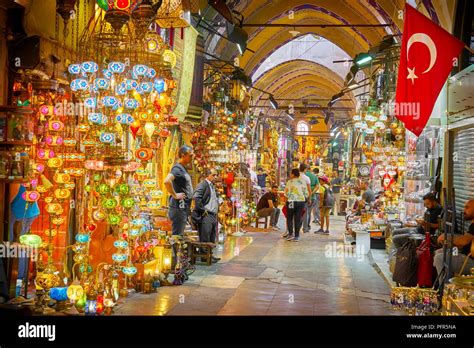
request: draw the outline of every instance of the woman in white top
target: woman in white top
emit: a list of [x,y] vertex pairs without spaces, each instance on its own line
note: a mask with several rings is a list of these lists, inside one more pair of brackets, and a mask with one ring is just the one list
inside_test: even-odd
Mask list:
[[282,237],[286,237],[286,240],[298,242],[299,240],[299,233],[302,225],[305,203],[309,195],[307,184],[300,176],[299,170],[295,168],[291,171],[290,178],[287,183],[285,189],[285,195],[287,198],[287,233]]

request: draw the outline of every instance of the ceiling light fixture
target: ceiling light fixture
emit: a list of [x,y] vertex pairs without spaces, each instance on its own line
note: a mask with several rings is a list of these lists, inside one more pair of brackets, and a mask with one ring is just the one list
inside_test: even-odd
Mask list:
[[278,104],[274,98],[273,95],[269,95],[269,100],[271,105],[273,109],[278,109]]

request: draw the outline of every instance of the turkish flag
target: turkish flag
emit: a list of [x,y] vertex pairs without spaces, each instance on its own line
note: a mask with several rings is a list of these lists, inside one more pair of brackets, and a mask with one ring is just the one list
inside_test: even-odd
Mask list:
[[437,25],[410,5],[406,4],[405,9],[404,28],[403,32],[397,83],[395,113],[397,118],[404,123],[406,128],[417,136],[421,134],[429,119],[438,96],[462,49],[465,44]]

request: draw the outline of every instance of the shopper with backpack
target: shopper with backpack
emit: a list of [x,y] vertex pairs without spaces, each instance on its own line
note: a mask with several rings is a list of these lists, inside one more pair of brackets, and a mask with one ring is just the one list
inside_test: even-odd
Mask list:
[[[328,176],[324,175],[319,177],[320,185],[320,216],[321,226],[319,230],[314,233],[318,233],[329,234],[330,217],[330,213],[334,205],[335,201],[334,194],[330,186]],[[326,225],[326,231],[324,228]]]

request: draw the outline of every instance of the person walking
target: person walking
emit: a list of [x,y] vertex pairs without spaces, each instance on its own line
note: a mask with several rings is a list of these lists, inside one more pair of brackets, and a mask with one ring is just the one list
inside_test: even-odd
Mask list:
[[[303,221],[303,232],[305,233],[309,232],[310,226],[309,228],[309,223],[307,218],[308,214],[309,208],[311,205],[311,195],[309,195],[305,204],[304,210]],[[305,174],[306,168],[306,164],[302,163],[299,165],[300,177],[306,184],[308,193],[311,193],[311,181],[309,177]]]
[[168,203],[168,216],[172,223],[172,235],[183,235],[190,213],[190,206],[193,195],[193,188],[191,178],[186,168],[187,166],[191,164],[193,157],[193,148],[187,145],[183,145],[178,152],[179,159],[165,179],[164,184],[167,190],[170,195]]
[[306,176],[310,179],[310,194],[311,202],[308,206],[306,212],[306,218],[303,224],[303,229],[305,233],[310,232],[311,218],[312,213],[316,205],[319,212],[319,205],[318,207],[319,201],[319,180],[317,176],[310,170],[310,167],[308,167],[306,173],[305,171]]
[[[215,186],[215,182],[219,175],[215,169],[206,169],[205,174],[206,178],[197,187],[193,197],[194,201],[194,209],[192,213],[193,222],[198,226],[199,240],[200,242],[215,243],[218,231],[218,219],[217,219],[219,207],[219,202]],[[212,262],[217,262],[221,259],[213,256],[212,256]]]
[[331,181],[331,188],[333,192],[335,200],[335,206],[334,204],[333,214],[334,216],[338,216],[340,212],[340,200],[342,183],[342,179],[340,175],[337,171],[334,171],[333,175],[333,179]]
[[260,199],[257,204],[257,217],[266,217],[271,216],[271,227],[275,230],[280,230],[277,226],[280,214],[280,210],[278,207],[278,185],[272,185],[271,191],[264,194]]
[[313,174],[315,175],[316,179],[316,184],[313,191],[314,191],[314,195],[315,203],[312,204],[313,208],[313,217],[314,215],[313,223],[318,224],[320,224],[320,209],[319,190],[320,190],[319,185],[320,185],[319,178],[319,168],[315,167],[314,169],[313,167]]
[[[330,216],[330,212],[333,207],[334,203],[334,196],[329,184],[329,180],[327,176],[324,175],[319,178],[320,180],[320,212],[321,226],[319,230],[314,232],[317,233],[329,234]],[[323,229],[326,225],[326,230]]]
[[299,233],[302,225],[303,217],[303,212],[310,193],[308,189],[307,182],[300,177],[300,171],[296,168],[291,171],[290,176],[285,188],[285,195],[287,198],[286,206],[287,210],[287,232],[281,237],[285,237],[287,241],[299,242]]

